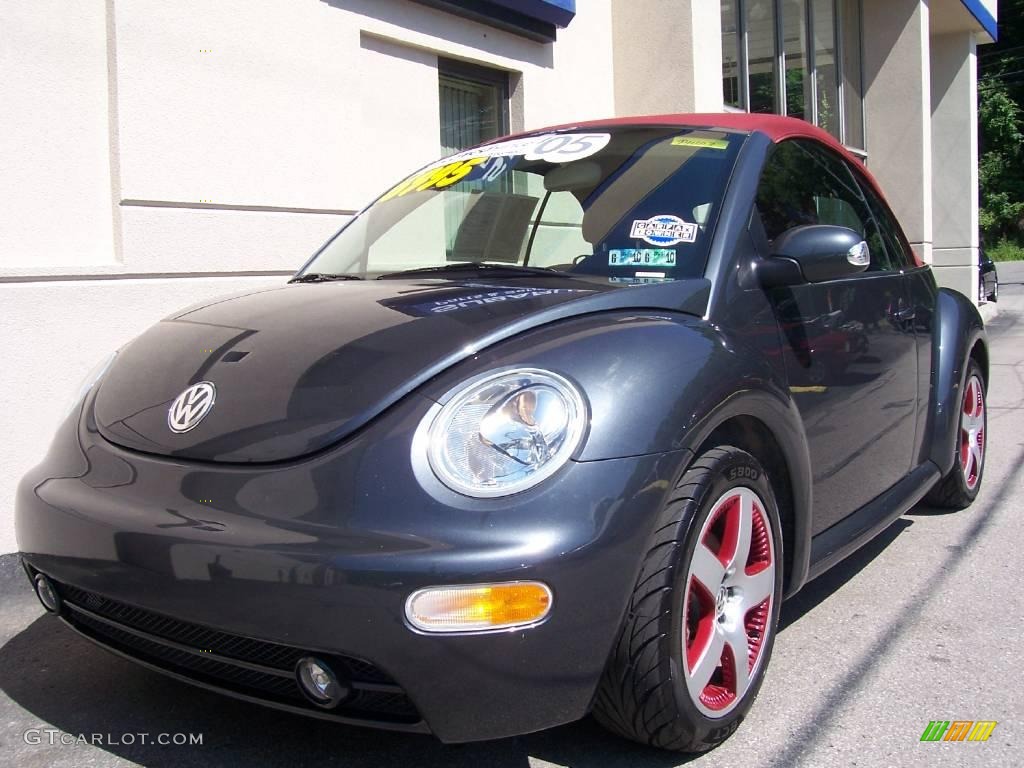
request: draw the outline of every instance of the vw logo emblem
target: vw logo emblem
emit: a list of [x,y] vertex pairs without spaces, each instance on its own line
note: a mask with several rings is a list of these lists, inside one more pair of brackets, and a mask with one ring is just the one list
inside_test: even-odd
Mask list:
[[171,431],[178,433],[185,433],[196,427],[206,416],[214,405],[216,394],[216,389],[214,383],[207,381],[203,381],[189,387],[176,397],[168,410],[168,425]]

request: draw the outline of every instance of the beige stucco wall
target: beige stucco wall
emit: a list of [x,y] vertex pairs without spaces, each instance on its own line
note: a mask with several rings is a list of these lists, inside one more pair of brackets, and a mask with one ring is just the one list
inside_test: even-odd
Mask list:
[[612,0],[612,15],[614,76],[616,113],[620,115],[657,114],[680,112],[721,112],[723,105],[721,78],[721,24],[719,3],[708,0]]
[[863,40],[866,140],[869,168],[882,186],[912,245],[929,262],[931,258],[932,236],[932,199],[928,192],[932,187],[931,144],[931,111],[928,6],[916,0],[863,0]]
[[114,262],[108,115],[104,4],[100,3],[68,3],[63,0],[40,0],[30,3],[4,0],[0,8],[0,140],[0,267],[39,262],[70,266]]
[[973,298],[978,278],[977,252],[979,236],[977,87],[976,42],[971,32],[952,32],[931,37],[931,55],[932,150],[933,184],[931,191],[934,212],[932,262],[937,280],[942,284],[957,288]]
[[286,279],[251,274],[293,270],[355,211],[405,172],[439,155],[437,57],[441,55],[508,70],[516,87],[517,119],[526,127],[612,115],[611,0],[587,0],[555,44],[541,43],[404,0],[117,0],[88,2],[0,0],[0,273],[0,347],[6,355],[0,378],[6,406],[0,420],[0,553],[14,551],[13,496],[18,478],[43,455],[64,403],[85,373],[102,357],[172,310],[209,296]]
[[933,0],[928,5],[915,0],[864,0],[864,62],[868,165],[881,183],[916,250],[932,265],[938,283],[976,299],[978,228],[977,44],[989,39],[960,0]]

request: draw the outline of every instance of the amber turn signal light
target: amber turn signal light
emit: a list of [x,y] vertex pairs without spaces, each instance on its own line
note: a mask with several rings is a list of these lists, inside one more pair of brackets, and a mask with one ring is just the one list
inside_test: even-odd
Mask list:
[[443,586],[425,588],[414,592],[406,601],[406,616],[412,626],[424,632],[471,632],[506,629],[533,625],[543,620],[550,612],[553,600],[551,589],[542,583],[521,581],[505,583]]

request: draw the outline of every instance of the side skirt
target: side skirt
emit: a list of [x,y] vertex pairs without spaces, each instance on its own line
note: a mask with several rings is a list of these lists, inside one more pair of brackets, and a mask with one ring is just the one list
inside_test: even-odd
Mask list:
[[925,461],[895,485],[857,511],[812,538],[808,580],[815,578],[853,553],[876,536],[921,499],[941,476],[938,468],[930,461]]

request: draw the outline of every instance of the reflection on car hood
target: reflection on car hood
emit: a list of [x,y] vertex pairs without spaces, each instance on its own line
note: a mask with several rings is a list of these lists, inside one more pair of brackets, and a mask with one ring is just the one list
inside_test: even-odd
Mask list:
[[[337,442],[437,373],[493,343],[540,324],[583,313],[633,307],[703,313],[710,285],[704,280],[681,281],[654,286],[639,286],[556,276],[507,280],[398,280],[287,285],[219,298],[172,316],[155,325],[122,350],[97,390],[93,407],[97,425],[107,439],[128,448],[186,459],[232,462],[273,462],[307,454]],[[215,404],[195,428],[179,434],[170,429],[167,414],[173,400],[189,386],[203,380],[215,384]]]

